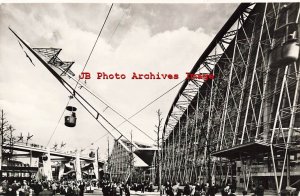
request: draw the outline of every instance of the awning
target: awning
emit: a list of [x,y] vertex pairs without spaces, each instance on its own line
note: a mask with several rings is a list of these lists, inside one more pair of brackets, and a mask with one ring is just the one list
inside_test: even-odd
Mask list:
[[[269,152],[270,152],[270,144],[261,140],[257,140],[255,141],[239,145],[225,149],[224,149],[211,153],[212,156],[220,157],[224,157],[230,159],[236,159],[241,157],[250,156],[255,156],[258,154]],[[273,145],[273,148],[276,149],[280,148],[281,149],[280,147]]]
[[133,152],[149,166],[151,166],[153,161],[155,151],[157,151],[157,149],[152,149],[153,148],[149,149],[139,149]]

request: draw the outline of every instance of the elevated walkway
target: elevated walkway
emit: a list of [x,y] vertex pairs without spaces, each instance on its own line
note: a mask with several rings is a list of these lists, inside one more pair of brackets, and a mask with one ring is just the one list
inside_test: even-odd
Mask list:
[[[26,152],[46,153],[47,153],[47,149],[45,147],[41,147],[36,145],[28,144],[16,144],[12,145],[8,144],[3,144],[3,148],[5,149],[9,149]],[[73,159],[71,158],[76,158],[76,153],[68,153],[57,151],[50,151],[50,155],[64,158],[68,158]],[[80,160],[83,160],[88,162],[92,162],[96,159],[90,157],[80,156]],[[105,162],[100,162],[103,163]]]

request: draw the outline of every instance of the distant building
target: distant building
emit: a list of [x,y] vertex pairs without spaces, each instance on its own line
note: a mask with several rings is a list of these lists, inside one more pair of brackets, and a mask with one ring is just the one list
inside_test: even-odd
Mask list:
[[112,152],[108,160],[107,173],[111,174],[110,175],[112,180],[122,182],[127,182],[131,180],[134,182],[139,182],[152,180],[150,174],[151,174],[152,162],[154,157],[155,151],[155,147],[135,142],[133,143],[140,148],[138,149],[135,147],[127,140],[121,139],[121,141],[127,148],[127,149],[117,141],[115,139]]
[[34,178],[38,170],[38,167],[32,167],[28,165],[30,164],[25,164],[19,161],[14,160],[10,160],[10,161],[5,160],[0,172],[0,179],[1,181],[6,180],[10,183],[11,183],[15,180],[20,181],[26,180],[29,181],[33,178]]

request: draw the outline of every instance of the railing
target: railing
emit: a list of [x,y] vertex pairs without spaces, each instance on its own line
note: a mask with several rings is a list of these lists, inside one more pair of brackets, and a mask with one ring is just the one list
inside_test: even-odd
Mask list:
[[[47,147],[45,146],[33,143],[17,142],[13,142],[15,143],[11,144],[8,142],[3,144],[9,147],[12,146],[28,147],[41,150],[47,150]],[[65,151],[59,150],[61,149],[56,150],[52,148],[53,149],[49,152],[53,152],[65,154],[72,155],[76,154],[76,150],[74,151]],[[87,155],[85,156],[83,157],[90,157]],[[82,158],[82,155],[81,156]]]

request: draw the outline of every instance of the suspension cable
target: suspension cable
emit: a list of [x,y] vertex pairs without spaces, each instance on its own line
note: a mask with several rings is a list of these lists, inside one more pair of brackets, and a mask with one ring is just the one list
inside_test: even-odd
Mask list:
[[63,112],[62,113],[54,129],[52,132],[52,133],[48,141],[47,146],[48,147],[52,138],[54,135],[58,127],[63,116],[65,112],[66,108],[68,105],[71,99],[71,96],[69,96],[69,99],[65,107],[64,108]]
[[[95,47],[102,32],[102,30],[103,30],[107,20],[109,16],[111,11],[114,4],[112,3],[109,10],[104,22],[99,33],[93,46],[91,51],[85,64],[82,71],[83,73],[85,69],[94,50]],[[80,82],[80,76],[79,78],[74,89],[74,91],[75,91],[78,85],[79,80]]]
[[[84,72],[85,69],[93,52],[96,45],[98,41],[99,37],[100,37],[105,25],[108,18],[111,12],[113,5],[113,3],[112,3],[108,12],[108,14],[107,14],[103,24],[98,35],[94,44],[91,51],[83,68],[82,72]],[[47,144],[47,148],[49,145],[51,140],[54,135],[61,120],[65,112],[66,108],[66,107],[65,107],[62,113],[62,114],[59,119],[56,126],[53,131],[50,138],[49,139],[48,143]],[[75,91],[77,87],[80,80],[80,77],[76,83],[74,90]],[[71,99],[71,96],[66,105],[67,107],[69,103]]]
[[[120,127],[120,126],[126,122],[130,122],[128,120],[129,120],[144,110],[155,102],[161,98],[165,95],[167,94],[178,86],[183,82],[185,81],[183,79],[182,81],[178,83],[174,86],[162,94],[161,95],[150,102],[142,108],[136,112],[128,118],[127,119],[127,120],[125,120],[118,125],[117,126],[116,128]],[[102,136],[98,138],[93,142],[91,143],[94,143],[99,140],[103,138],[103,136]]]

